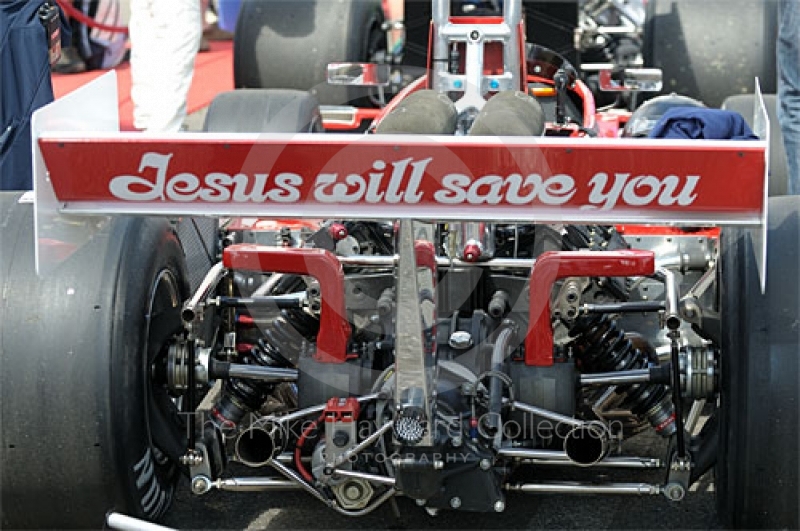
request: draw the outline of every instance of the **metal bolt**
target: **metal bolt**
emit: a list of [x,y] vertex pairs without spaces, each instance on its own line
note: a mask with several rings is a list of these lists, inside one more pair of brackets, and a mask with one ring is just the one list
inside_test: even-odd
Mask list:
[[482,459],[479,464],[481,469],[485,471],[489,470],[491,467],[491,462],[487,459]]
[[501,500],[499,500],[495,502],[494,506],[494,510],[499,513],[503,512],[505,509],[505,503]]
[[452,446],[455,447],[460,447],[462,444],[462,438],[457,436],[458,437],[454,437],[451,441]]
[[444,462],[440,460],[437,460],[433,461],[433,466],[435,470],[440,470],[444,468]]
[[193,493],[198,495],[206,493],[209,489],[209,483],[207,478],[201,476],[196,478],[192,481],[191,489]]
[[417,499],[415,500],[417,505],[421,507],[425,505],[426,504],[426,500],[422,499]]
[[680,501],[684,498],[685,494],[685,490],[681,485],[675,484],[669,484],[665,490],[665,494],[668,499],[672,501]]
[[348,499],[353,500],[358,500],[362,493],[360,488],[357,484],[351,483],[345,490],[345,495]]
[[456,509],[460,508],[461,504],[461,499],[458,497],[454,497],[450,500],[450,504],[451,508]]
[[461,331],[454,331],[450,336],[448,343],[452,348],[461,350],[470,348],[473,344],[472,336],[469,332]]

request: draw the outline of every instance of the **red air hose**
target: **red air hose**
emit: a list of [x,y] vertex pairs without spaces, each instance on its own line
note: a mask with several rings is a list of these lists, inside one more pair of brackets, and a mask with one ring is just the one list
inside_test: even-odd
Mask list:
[[92,18],[73,6],[70,0],[56,0],[56,2],[62,10],[66,13],[68,17],[73,18],[79,22],[89,27],[115,33],[128,33],[128,28],[123,26],[114,26],[101,23]]

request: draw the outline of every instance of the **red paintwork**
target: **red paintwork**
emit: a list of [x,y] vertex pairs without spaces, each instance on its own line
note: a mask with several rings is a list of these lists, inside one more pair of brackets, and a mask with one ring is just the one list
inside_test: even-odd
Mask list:
[[416,240],[414,245],[417,267],[424,267],[430,270],[433,276],[434,284],[437,277],[437,272],[436,253],[434,245],[432,242],[421,240]]
[[655,270],[655,254],[651,251],[633,250],[603,252],[583,251],[556,251],[546,252],[539,256],[532,267],[529,284],[529,327],[525,340],[525,364],[537,366],[549,366],[553,365],[553,339],[550,306],[550,298],[553,285],[557,280],[574,276],[611,277],[622,277],[652,275]]
[[[43,138],[39,141],[58,200],[70,208],[87,212],[178,212],[182,214],[323,218],[330,217],[395,218],[420,216],[441,219],[500,219],[526,221],[630,223],[679,222],[690,224],[759,223],[763,212],[765,151],[763,142],[566,139],[540,138],[428,137],[407,135],[264,135],[222,139],[188,135],[165,138],[114,134],[102,139]],[[376,165],[383,165],[376,186],[367,186]],[[280,188],[275,180],[282,175],[293,183]],[[263,185],[258,188],[259,197],[250,197],[259,175]],[[683,205],[675,200],[683,192]],[[399,194],[391,197],[392,185]],[[614,189],[613,197],[602,195]],[[521,184],[530,176],[532,184]]]
[[373,120],[382,115],[383,110],[375,108],[355,108],[353,119],[351,122],[332,121],[330,120],[327,121],[323,119],[323,125],[326,130],[335,131],[353,131],[361,128],[364,122],[369,120]]
[[583,115],[584,121],[583,126],[588,129],[593,129],[595,126],[595,117],[596,109],[594,99],[590,89],[588,87],[583,81],[577,80],[573,87],[571,89],[579,95],[583,103]]
[[466,262],[471,262],[469,263],[477,262],[480,258],[482,253],[478,245],[474,244],[467,244],[464,248],[461,258]]
[[340,241],[348,236],[348,232],[346,228],[343,224],[339,223],[332,223],[328,228],[329,236],[335,241]]
[[253,245],[231,245],[223,250],[223,263],[227,269],[260,272],[272,272],[310,275],[318,280],[321,290],[321,304],[320,323],[315,356],[317,361],[331,363],[344,363],[347,355],[347,345],[351,331],[346,316],[344,293],[344,274],[341,264],[334,254],[322,249],[296,248],[287,248]]
[[715,238],[720,236],[721,230],[719,227],[703,227],[687,229],[676,227],[668,227],[652,225],[619,225],[615,227],[619,233],[623,235],[632,236],[640,235],[641,236],[694,236]]
[[360,410],[360,405],[358,401],[355,397],[341,398],[335,397],[328,400],[324,413],[324,420],[326,423],[331,422],[356,422],[358,418]]
[[595,118],[596,130],[599,138],[618,138],[621,125],[619,116],[611,113],[596,113]]
[[452,16],[448,19],[452,24],[467,25],[496,25],[504,23],[504,18],[501,16]]
[[[483,74],[488,76],[491,75],[499,75],[504,73],[503,43],[496,41],[491,41],[484,44],[484,65]],[[458,43],[458,47],[460,56],[459,69],[459,73],[464,74],[466,67],[466,43]]]

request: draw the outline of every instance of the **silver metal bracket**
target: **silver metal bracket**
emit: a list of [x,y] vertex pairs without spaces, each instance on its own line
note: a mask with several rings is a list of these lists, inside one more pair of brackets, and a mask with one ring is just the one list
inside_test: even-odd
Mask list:
[[672,458],[669,468],[666,484],[663,489],[664,496],[671,501],[680,501],[684,498],[689,487],[692,465],[690,456],[688,454],[682,458],[675,454]]
[[[440,92],[458,91],[464,94],[454,103],[459,112],[471,107],[480,110],[485,103],[484,94],[491,92],[517,89],[520,82],[519,73],[516,69],[520,59],[520,50],[518,28],[522,18],[521,2],[504,2],[503,24],[458,24],[450,21],[450,1],[442,0],[433,4],[433,20],[434,36],[433,47],[434,59],[432,76],[434,89]],[[496,75],[484,76],[484,45],[488,42],[503,42],[503,53],[504,73]],[[465,42],[466,51],[464,75],[448,73],[448,60],[451,44]]]

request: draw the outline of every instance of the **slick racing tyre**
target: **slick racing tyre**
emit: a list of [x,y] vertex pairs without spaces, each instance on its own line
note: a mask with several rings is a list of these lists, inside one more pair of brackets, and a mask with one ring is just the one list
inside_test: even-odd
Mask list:
[[311,91],[323,105],[343,105],[354,104],[372,94],[369,87],[326,85],[327,64],[337,62],[370,62],[378,51],[385,48],[385,34],[380,28],[383,19],[380,0],[242,0],[234,38],[234,82],[236,88],[284,88]]
[[154,520],[168,509],[180,468],[175,464],[185,448],[181,417],[157,370],[169,338],[181,330],[180,309],[189,292],[182,247],[171,225],[163,219],[110,217],[85,245],[70,249],[64,242],[44,241],[43,261],[54,260],[52,253],[60,254],[61,261],[38,276],[35,268],[33,205],[19,202],[19,194],[1,194],[0,246],[0,374],[2,378],[2,457],[0,464],[3,528],[101,528],[108,510]]
[[776,89],[775,51],[777,30],[777,0],[648,0],[644,29],[643,56],[645,66],[663,69],[663,94],[676,93],[697,99],[710,107],[718,108],[729,94],[754,93],[754,79],[758,76],[763,93],[774,93]]
[[772,198],[769,202],[769,217],[766,291],[762,296],[755,258],[758,251],[748,231],[737,229],[723,232],[721,269],[722,339],[720,443],[716,472],[716,487],[720,517],[726,524],[735,528],[798,529],[800,505],[798,489],[798,412],[800,405],[798,361],[800,357],[800,327],[797,322],[800,303],[800,196]]
[[204,123],[203,131],[210,132],[267,133],[311,133],[323,132],[322,120],[318,103],[315,97],[306,91],[283,89],[239,89],[217,95],[209,107]]

